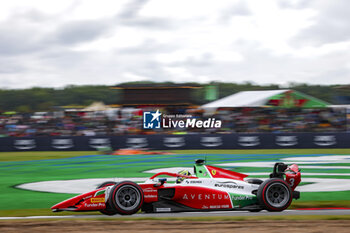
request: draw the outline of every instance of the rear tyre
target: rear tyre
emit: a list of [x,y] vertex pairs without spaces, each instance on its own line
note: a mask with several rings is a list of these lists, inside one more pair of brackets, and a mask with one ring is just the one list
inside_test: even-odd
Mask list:
[[[114,215],[118,213],[117,211],[111,208],[108,202],[106,202],[106,208],[104,210],[100,210],[101,213],[107,215]],[[108,181],[106,182],[105,182],[97,186],[97,189],[104,187],[111,186],[117,184],[116,182],[112,181]]]
[[269,211],[282,211],[288,208],[290,205],[292,201],[292,192],[290,187],[288,183],[287,183],[283,180],[277,178],[273,178],[265,181],[260,185],[258,189],[257,196],[260,205],[265,209]]
[[110,197],[108,201],[110,206],[118,213],[122,215],[130,215],[135,213],[140,209],[143,204],[144,199],[143,192],[140,186],[133,182],[129,181],[126,181],[119,183],[112,188],[111,191]]

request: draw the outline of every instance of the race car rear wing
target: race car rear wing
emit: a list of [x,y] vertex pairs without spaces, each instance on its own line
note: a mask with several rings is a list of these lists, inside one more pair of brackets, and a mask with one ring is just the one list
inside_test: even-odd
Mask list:
[[[283,163],[275,163],[273,170],[274,171],[270,174],[270,178],[277,178],[285,180],[290,186],[293,191],[293,197],[295,196],[295,197],[299,198],[300,195],[298,193],[300,192],[294,191],[301,181],[301,174],[297,164],[293,164],[289,166]],[[284,177],[285,174],[285,179]]]
[[270,174],[270,178],[279,178],[283,179],[284,172],[287,168],[289,166],[283,163],[275,163],[273,170],[274,171]]

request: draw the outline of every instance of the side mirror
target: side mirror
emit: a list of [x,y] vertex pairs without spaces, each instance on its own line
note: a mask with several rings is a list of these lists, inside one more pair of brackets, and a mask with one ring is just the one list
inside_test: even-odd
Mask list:
[[158,181],[159,183],[154,184],[154,187],[159,187],[163,185],[167,180],[167,178],[159,178]]
[[205,164],[205,160],[203,159],[196,159],[195,162],[196,165],[201,165]]

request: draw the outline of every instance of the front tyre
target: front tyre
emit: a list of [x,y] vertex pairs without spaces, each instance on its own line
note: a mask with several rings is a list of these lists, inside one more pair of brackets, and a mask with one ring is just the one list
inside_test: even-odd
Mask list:
[[273,178],[265,181],[260,185],[258,189],[257,196],[260,205],[265,209],[269,211],[282,211],[288,208],[290,205],[292,201],[292,192],[290,187],[288,183],[287,183],[283,180],[277,178]]
[[108,181],[103,183],[102,183],[95,188],[99,189],[100,188],[109,186],[117,184],[116,182],[112,181]]
[[[107,215],[114,215],[118,213],[117,211],[110,207],[109,203],[107,201],[106,206],[107,207],[103,210],[100,210],[101,213]],[[117,184],[116,182],[112,181],[108,181],[106,182],[105,182],[97,186],[97,189],[104,187],[111,186]]]
[[108,201],[110,206],[121,215],[130,215],[135,213],[140,209],[143,204],[144,196],[143,197],[143,192],[140,186],[133,182],[129,181],[126,181],[119,183],[112,188],[111,191],[110,197]]

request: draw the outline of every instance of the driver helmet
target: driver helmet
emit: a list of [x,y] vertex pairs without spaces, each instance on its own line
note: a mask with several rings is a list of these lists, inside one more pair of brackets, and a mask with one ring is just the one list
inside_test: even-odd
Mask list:
[[[192,174],[187,170],[182,170],[177,173],[179,174],[189,176]],[[187,178],[179,176],[178,176],[176,180],[176,183],[180,183]]]

